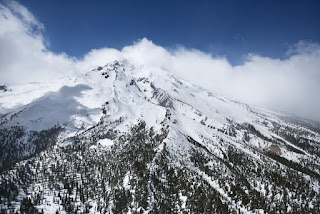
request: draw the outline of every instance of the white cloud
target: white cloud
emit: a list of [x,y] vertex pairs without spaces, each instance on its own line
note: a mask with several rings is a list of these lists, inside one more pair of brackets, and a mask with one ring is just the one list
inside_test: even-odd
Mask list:
[[42,35],[44,28],[42,24],[24,7],[15,2],[7,1],[6,4],[0,4],[0,82],[25,82],[46,80],[51,78],[70,74],[74,72],[87,71],[95,67],[117,59],[126,59],[138,66],[158,67],[169,71],[191,82],[214,92],[252,104],[265,106],[287,111],[310,118],[320,120],[320,98],[318,94],[320,90],[320,45],[316,43],[301,41],[289,48],[286,59],[274,59],[248,53],[247,61],[242,65],[232,66],[225,57],[219,58],[197,50],[180,47],[169,50],[155,44],[145,38],[120,50],[108,48],[95,49],[86,54],[82,59],[76,59],[63,54],[55,54],[49,51]]
[[0,76],[1,82],[27,82],[47,80],[58,75],[62,75],[73,70],[74,59],[70,58],[65,54],[55,54],[49,51],[46,46],[46,42],[42,34],[44,27],[26,8],[13,1],[5,1],[5,3],[0,5]]
[[[320,91],[320,49],[319,44],[303,42],[299,42],[296,50],[294,50],[294,54],[283,60],[264,57],[254,55],[249,57],[248,61],[243,65],[234,67],[233,72],[235,76],[233,86],[230,92],[239,99],[252,103],[280,109],[295,113],[302,116],[320,120],[320,97],[318,94]],[[309,49],[313,46],[313,50]]]
[[160,46],[158,46],[154,44],[150,41],[145,38],[143,38],[143,39],[137,42],[136,42],[131,46],[124,47],[121,51],[125,58],[129,60],[131,62],[137,65],[142,65],[158,67],[167,67],[171,62],[171,56],[169,52],[167,50]]
[[320,120],[320,97],[318,94],[320,91],[320,44],[302,41],[290,48],[291,54],[285,59],[274,59],[257,55],[249,54],[246,62],[242,65],[236,66],[232,66],[226,58],[217,58],[198,50],[188,49],[181,47],[170,52],[162,47],[156,45],[147,39],[143,39],[131,46],[123,48],[121,52],[125,58],[138,65],[144,65],[163,68],[191,82],[209,90],[247,103],[295,113],[295,114],[313,119]]
[[125,59],[123,55],[119,50],[110,48],[103,48],[99,49],[94,49],[92,50],[84,56],[81,60],[77,62],[77,67],[78,67],[85,71],[95,68],[98,66],[104,65],[109,62],[111,62],[115,60],[123,60]]

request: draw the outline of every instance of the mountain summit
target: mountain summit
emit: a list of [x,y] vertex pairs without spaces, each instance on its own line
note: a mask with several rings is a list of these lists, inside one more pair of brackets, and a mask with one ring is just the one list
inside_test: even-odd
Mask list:
[[0,180],[1,212],[7,213],[212,213],[320,213],[320,125],[314,122],[295,118],[255,107],[211,93],[176,77],[161,68],[133,65],[127,61],[115,61],[72,78],[62,78],[43,83],[32,83],[21,86],[10,85],[10,91],[0,92]]

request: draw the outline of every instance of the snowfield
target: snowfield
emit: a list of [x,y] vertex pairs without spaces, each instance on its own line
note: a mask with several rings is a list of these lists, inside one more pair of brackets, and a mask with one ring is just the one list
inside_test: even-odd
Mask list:
[[114,143],[112,140],[108,139],[102,139],[98,141],[97,144],[98,144],[105,147],[109,147],[113,145]]
[[[135,213],[139,212],[144,213],[262,213],[283,212],[318,213],[320,201],[319,191],[320,167],[320,126],[316,122],[296,119],[282,114],[255,107],[214,94],[175,77],[163,69],[145,66],[138,67],[127,61],[115,61],[69,79],[59,78],[43,83],[31,83],[27,85],[7,85],[12,90],[0,93],[0,140],[1,197],[0,208],[6,212],[13,210],[36,209],[45,213]],[[269,148],[279,148],[279,155]],[[33,189],[34,185],[39,185],[40,189]]]

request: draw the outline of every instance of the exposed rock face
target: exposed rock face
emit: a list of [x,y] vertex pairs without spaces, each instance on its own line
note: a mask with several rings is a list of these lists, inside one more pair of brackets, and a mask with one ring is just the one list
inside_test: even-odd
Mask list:
[[278,155],[281,155],[282,153],[280,147],[277,145],[274,144],[270,146],[269,149],[270,151]]
[[6,85],[0,85],[0,91],[4,91],[5,92],[9,90]]
[[[58,80],[52,84],[62,86],[54,91],[44,92],[47,83],[28,85],[30,90],[19,93],[15,90],[0,94],[0,153],[0,213],[55,213],[238,213],[320,213],[320,132],[318,126],[283,119],[276,114],[210,93],[185,81],[176,78],[160,69],[154,71],[149,68],[133,66],[128,62],[113,62],[70,80]],[[38,91],[40,95],[37,99],[32,99]]]
[[158,101],[159,105],[163,107],[167,107],[171,108],[173,107],[172,100],[168,94],[164,91],[160,89],[156,88],[153,92],[153,94],[152,98]]

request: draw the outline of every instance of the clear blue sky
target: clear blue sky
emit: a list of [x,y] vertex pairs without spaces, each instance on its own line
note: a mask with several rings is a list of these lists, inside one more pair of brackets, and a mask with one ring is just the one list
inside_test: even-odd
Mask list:
[[180,1],[144,1],[122,0],[112,1],[94,0],[90,1],[86,0],[71,1],[63,0],[46,1],[40,0],[20,0],[21,4],[27,7],[45,26],[46,36],[51,44],[49,49],[55,52],[66,52],[69,56],[81,57],[93,48],[111,47],[119,49],[141,38],[145,37],[157,44],[168,48],[172,48],[179,44],[189,48],[195,48],[215,55],[226,56],[234,64],[241,64],[244,55],[250,52],[275,58],[283,58],[289,45],[293,45],[300,40],[306,40],[320,43],[320,1],[305,0],[297,1],[268,0],[242,1],[238,0],[232,1],[190,1],[186,0]]

